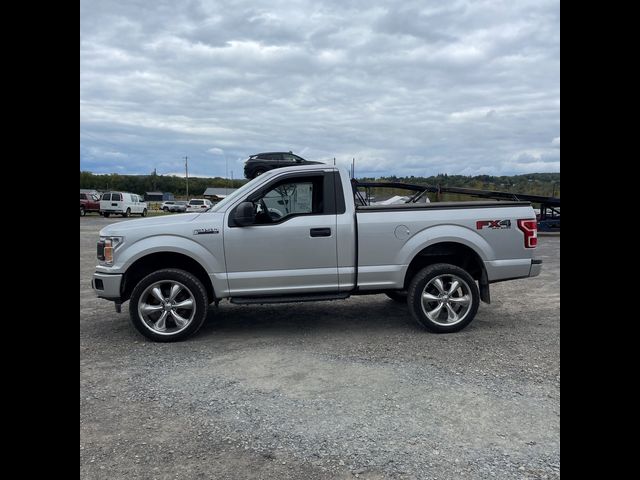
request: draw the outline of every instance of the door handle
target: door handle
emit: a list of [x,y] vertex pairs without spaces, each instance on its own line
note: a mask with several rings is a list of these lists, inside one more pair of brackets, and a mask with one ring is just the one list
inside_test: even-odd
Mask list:
[[310,231],[310,236],[313,237],[327,237],[331,236],[331,229],[329,228],[311,228]]

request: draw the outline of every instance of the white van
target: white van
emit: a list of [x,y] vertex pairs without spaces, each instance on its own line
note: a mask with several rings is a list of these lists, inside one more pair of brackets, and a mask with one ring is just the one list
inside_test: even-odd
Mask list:
[[108,217],[112,214],[119,214],[124,217],[128,217],[132,214],[139,214],[144,217],[147,215],[147,203],[143,201],[139,195],[126,192],[107,192],[102,195],[100,202],[100,213],[106,217]]

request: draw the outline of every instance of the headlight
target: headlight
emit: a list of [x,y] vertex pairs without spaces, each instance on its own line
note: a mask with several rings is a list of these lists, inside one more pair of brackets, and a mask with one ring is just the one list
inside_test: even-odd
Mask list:
[[114,264],[113,263],[114,258],[113,254],[116,249],[123,243],[124,238],[116,236],[110,236],[106,237],[100,237],[97,246],[97,257],[100,263],[100,264],[109,266]]

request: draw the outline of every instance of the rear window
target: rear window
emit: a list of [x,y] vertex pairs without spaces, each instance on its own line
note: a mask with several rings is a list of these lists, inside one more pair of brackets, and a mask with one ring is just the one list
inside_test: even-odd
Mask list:
[[111,200],[111,194],[109,193],[105,193],[107,194],[103,194],[102,199],[103,200]]
[[113,193],[111,196],[111,200],[114,201],[122,201],[122,195],[118,193]]
[[81,193],[80,195],[80,199],[86,199],[86,195]]
[[203,205],[204,203],[204,201],[202,200],[191,200],[190,203],[192,205]]

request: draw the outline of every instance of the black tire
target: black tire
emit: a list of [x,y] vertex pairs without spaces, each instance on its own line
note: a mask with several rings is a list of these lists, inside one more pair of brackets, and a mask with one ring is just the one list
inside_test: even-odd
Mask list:
[[254,178],[263,174],[268,170],[264,168],[256,168],[253,174],[253,178]]
[[86,212],[83,206],[80,206],[80,215],[81,217],[86,215]]
[[110,214],[111,213],[104,212],[103,215],[105,218],[109,218]]
[[408,295],[406,291],[388,291],[390,292],[385,292],[385,293],[388,297],[396,302],[401,303],[407,303],[407,299]]
[[121,215],[125,218],[131,217],[130,216],[131,212],[129,208],[127,208],[127,210]]
[[[197,332],[201,327],[207,316],[209,303],[205,287],[202,284],[196,277],[187,271],[171,268],[159,270],[148,275],[141,280],[134,288],[130,300],[129,311],[130,309],[130,319],[134,327],[144,336],[156,342],[173,342],[183,340]],[[176,281],[181,283],[188,288],[193,297],[195,305],[195,312],[193,318],[186,328],[174,334],[166,333],[164,334],[158,333],[148,326],[140,315],[138,308],[141,296],[149,286],[161,281]]]
[[142,217],[146,217],[147,215],[147,209],[143,209],[143,211],[141,215]]
[[168,206],[167,208],[166,206],[161,209],[166,212],[169,211]]
[[[477,312],[479,304],[479,289],[471,275],[461,268],[450,264],[439,263],[425,267],[414,276],[409,285],[407,302],[412,316],[421,326],[434,333],[450,333],[460,331],[473,320]],[[435,321],[428,317],[423,306],[423,294],[428,284],[430,289],[434,288],[432,296],[436,297],[437,291],[431,281],[435,281],[439,276],[444,284],[445,296],[453,283],[446,285],[446,278],[462,280],[465,284],[460,284],[459,290],[452,292],[463,295],[451,295],[446,297],[444,303],[437,300],[427,304],[436,307],[442,303],[441,308],[435,317],[449,316],[448,310],[449,306],[453,309],[460,308],[459,313],[465,312],[460,315],[460,320],[454,322],[450,325],[444,324],[448,322],[439,318]],[[449,299],[460,299],[470,295],[469,304],[465,305]],[[434,308],[429,312],[433,314],[438,309]]]

